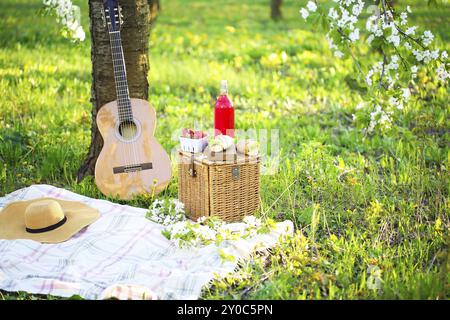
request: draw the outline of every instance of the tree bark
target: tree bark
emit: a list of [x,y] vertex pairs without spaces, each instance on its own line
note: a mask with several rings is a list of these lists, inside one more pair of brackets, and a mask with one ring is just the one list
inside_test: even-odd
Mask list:
[[271,0],[271,18],[274,20],[279,20],[282,18],[282,14],[281,10],[282,0]]
[[[92,82],[91,93],[92,111],[91,142],[88,153],[84,162],[78,170],[77,181],[80,182],[85,176],[94,174],[95,163],[103,145],[103,140],[97,128],[96,119],[98,110],[105,104],[116,99],[116,95],[109,37],[107,28],[104,24],[102,17],[103,0],[89,0],[89,9],[91,40]],[[130,97],[148,100],[148,85],[147,76],[149,68],[148,55],[148,48],[150,29],[150,8],[148,0],[120,0],[120,6],[122,7],[123,23],[121,30],[121,35],[129,87]]]

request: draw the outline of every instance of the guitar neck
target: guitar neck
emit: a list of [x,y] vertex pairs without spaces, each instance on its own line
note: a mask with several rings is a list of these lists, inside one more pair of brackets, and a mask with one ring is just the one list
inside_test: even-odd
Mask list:
[[129,95],[129,91],[126,72],[126,69],[121,40],[120,31],[112,31],[114,32],[109,32],[111,49],[113,66],[117,99],[119,119],[122,121],[132,120],[133,118],[130,99]]

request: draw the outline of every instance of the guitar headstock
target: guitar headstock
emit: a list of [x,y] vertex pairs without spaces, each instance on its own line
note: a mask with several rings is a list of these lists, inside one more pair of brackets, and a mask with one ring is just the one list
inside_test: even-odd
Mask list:
[[120,28],[123,22],[122,17],[121,8],[119,5],[118,0],[104,0],[103,3],[103,11],[104,21],[108,28],[108,32],[113,32],[120,31]]

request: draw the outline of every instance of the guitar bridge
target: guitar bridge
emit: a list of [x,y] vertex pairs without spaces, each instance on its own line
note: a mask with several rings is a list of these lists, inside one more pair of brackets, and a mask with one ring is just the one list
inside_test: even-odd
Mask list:
[[143,163],[139,164],[122,166],[116,167],[113,168],[113,172],[114,174],[123,173],[127,173],[139,171],[152,169],[152,163],[150,162],[148,163]]

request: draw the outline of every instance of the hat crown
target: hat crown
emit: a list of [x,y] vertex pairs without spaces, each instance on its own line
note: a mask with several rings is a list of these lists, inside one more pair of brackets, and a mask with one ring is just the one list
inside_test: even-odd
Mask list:
[[25,224],[26,228],[33,229],[37,229],[46,228],[50,226],[54,225],[63,220],[65,216],[63,210],[61,206],[57,201],[49,199],[44,200],[40,200],[30,203],[26,208],[24,215]]

